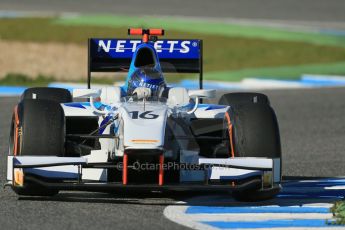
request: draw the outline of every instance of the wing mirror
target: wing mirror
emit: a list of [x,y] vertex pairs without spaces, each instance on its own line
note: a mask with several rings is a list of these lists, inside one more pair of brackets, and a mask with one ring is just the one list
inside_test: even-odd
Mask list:
[[99,89],[73,89],[73,98],[89,98],[93,97],[94,98],[100,97],[102,91]]
[[199,104],[199,98],[215,98],[216,96],[216,90],[212,89],[206,90],[201,89],[199,90],[189,90],[188,93],[189,97],[195,99],[195,104],[192,110],[191,110],[186,113],[190,114],[194,113],[197,109]]
[[188,95],[192,98],[197,98],[195,97],[204,98],[215,98],[216,96],[216,90],[212,89],[204,90],[205,89],[202,89],[198,90],[190,90],[188,91]]
[[94,100],[95,98],[99,98],[101,96],[102,90],[100,89],[74,89],[73,92],[73,98],[90,98],[90,105],[92,109],[93,109],[96,114],[100,115],[104,115],[108,113],[107,111],[103,111],[96,108],[94,104]]

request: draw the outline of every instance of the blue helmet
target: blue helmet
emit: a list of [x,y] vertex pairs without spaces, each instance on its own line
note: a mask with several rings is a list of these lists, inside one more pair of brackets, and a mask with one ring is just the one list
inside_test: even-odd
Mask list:
[[162,72],[157,70],[154,68],[147,67],[143,67],[136,70],[130,77],[128,81],[127,94],[128,95],[133,95],[134,90],[139,87],[151,88],[151,96],[162,96],[160,95],[166,86],[164,78]]

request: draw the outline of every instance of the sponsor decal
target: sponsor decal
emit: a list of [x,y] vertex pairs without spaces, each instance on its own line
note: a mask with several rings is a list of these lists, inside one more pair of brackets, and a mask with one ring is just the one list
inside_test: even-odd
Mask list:
[[[91,49],[94,57],[100,56],[99,57],[106,56],[114,58],[130,58],[142,42],[141,40],[121,39],[91,39]],[[164,40],[159,40],[153,43],[153,46],[156,50],[159,58],[186,58],[195,59],[199,58],[199,54],[200,50],[199,40],[166,40],[162,39]]]

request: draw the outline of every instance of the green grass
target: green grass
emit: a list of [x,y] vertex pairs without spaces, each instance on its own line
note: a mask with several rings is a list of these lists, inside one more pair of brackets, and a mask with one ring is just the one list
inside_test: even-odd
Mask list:
[[296,79],[295,80],[299,79],[301,75],[306,74],[345,75],[345,62],[335,62],[337,63],[323,64],[312,64],[292,66],[273,67],[263,68],[247,68],[239,70],[231,71],[221,71],[211,72],[205,73],[205,79],[217,80],[224,81],[238,81],[244,78],[252,77],[259,78],[268,78],[277,79],[275,78],[290,80]]
[[324,45],[345,46],[345,37],[323,34],[317,32],[291,31],[291,28],[288,30],[258,26],[243,25],[233,24],[216,21],[208,21],[187,19],[183,18],[181,19],[174,17],[139,16],[113,15],[82,15],[74,17],[59,18],[56,22],[65,25],[82,25],[118,27],[141,27],[145,28],[152,27],[164,28],[168,30],[175,30],[187,32],[191,32],[201,34],[218,35],[230,37],[237,37],[258,38],[271,40],[288,41],[297,41]]
[[345,201],[338,201],[332,206],[331,211],[333,215],[334,219],[334,220],[327,222],[331,225],[345,225]]
[[[5,77],[0,79],[0,85],[13,86],[46,86],[50,83],[59,81],[59,80],[51,76],[39,75],[35,77],[31,77],[27,75],[19,73],[8,73]],[[92,83],[95,84],[113,84],[114,82],[114,78],[104,77],[96,77],[92,79]],[[86,79],[78,79],[80,80],[75,80],[69,82],[78,83],[85,83],[86,85]],[[122,80],[125,78],[120,78],[117,80]]]
[[[286,39],[280,40],[279,36],[272,39],[267,39],[255,34],[259,32],[246,28],[248,32],[244,33],[244,28],[235,28],[233,33],[227,34],[214,31],[214,34],[203,31],[198,31],[193,27],[187,31],[190,26],[188,23],[197,23],[195,22],[188,22],[183,29],[182,25],[182,21],[177,20],[176,22],[179,26],[173,26],[172,20],[166,22],[168,27],[166,34],[168,38],[199,38],[204,40],[204,63],[205,79],[232,80],[239,80],[245,77],[261,76],[268,77],[295,77],[305,71],[312,74],[314,66],[318,74],[320,71],[325,74],[334,73],[333,66],[337,65],[337,73],[345,73],[345,67],[339,66],[337,63],[345,62],[345,47],[336,47],[328,44],[318,45],[303,40],[297,41]],[[0,19],[0,37],[5,40],[28,41],[44,43],[48,42],[69,43],[84,45],[86,50],[86,42],[88,37],[117,37],[121,38],[126,37],[127,27],[125,24],[130,22],[135,25],[148,25],[144,23],[152,23],[153,26],[164,25],[166,18],[162,21],[152,20],[152,17],[148,22],[143,21],[138,24],[133,23],[138,21],[131,18],[118,18],[116,17],[111,20],[107,17],[97,17],[97,20],[90,18],[65,19],[41,18]],[[255,28],[262,34],[265,34],[262,28]],[[204,29],[211,27],[206,22]],[[250,36],[245,33],[252,33]]]
[[[39,75],[35,77],[31,77],[27,75],[19,73],[8,73],[7,75],[0,79],[0,86],[26,86],[30,87],[37,86],[46,86],[50,83],[54,82],[58,82],[59,80],[51,76]],[[92,78],[92,84],[105,84],[110,85],[114,84],[114,81],[121,82],[125,81],[125,76],[109,77],[101,77],[97,76]],[[181,80],[186,78],[190,79],[191,75],[179,74],[167,74],[165,77],[166,81],[170,83],[177,82]],[[80,79],[78,80],[74,80],[68,81],[74,83],[82,83],[86,84],[86,79]],[[194,75],[194,79],[198,79],[198,75]]]
[[47,86],[49,83],[54,81],[55,80],[53,77],[40,75],[34,78],[30,78],[30,77],[24,74],[16,73],[8,73],[4,78],[0,79],[0,85],[13,86]]

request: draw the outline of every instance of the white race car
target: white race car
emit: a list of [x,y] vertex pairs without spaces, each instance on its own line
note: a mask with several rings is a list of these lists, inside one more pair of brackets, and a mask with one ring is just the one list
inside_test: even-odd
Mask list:
[[[25,91],[14,111],[11,128],[8,162],[7,182],[18,195],[54,195],[63,190],[76,190],[114,192],[127,189],[144,190],[194,190],[231,191],[236,199],[253,201],[273,198],[280,191],[281,175],[281,147],[277,119],[267,97],[259,93],[230,93],[222,95],[218,104],[206,104],[201,101],[216,97],[216,91],[202,89],[202,40],[158,40],[157,36],[163,35],[164,31],[159,29],[129,29],[129,35],[141,35],[143,39],[89,39],[89,66],[88,89],[73,89],[73,99],[69,90],[57,88],[30,88]],[[121,87],[114,86],[97,89],[91,87],[91,72],[114,72],[128,68],[128,75],[125,85]],[[166,85],[163,74],[172,71],[200,74],[200,89],[190,90],[180,87],[171,88]]]

